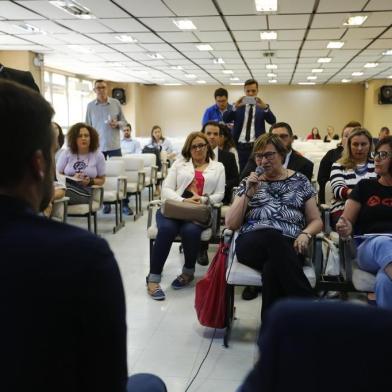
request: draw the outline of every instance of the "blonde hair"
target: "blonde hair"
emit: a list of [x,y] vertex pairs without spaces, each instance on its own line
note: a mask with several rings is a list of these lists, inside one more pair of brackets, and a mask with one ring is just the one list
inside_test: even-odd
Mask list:
[[369,144],[369,150],[367,160],[371,160],[372,145],[373,145],[372,141],[372,136],[368,130],[364,128],[357,127],[352,130],[347,140],[347,143],[343,151],[342,157],[336,162],[341,164],[345,169],[354,169],[357,164],[354,160],[352,154],[351,148],[351,144],[353,137],[360,136],[364,136],[368,138]]

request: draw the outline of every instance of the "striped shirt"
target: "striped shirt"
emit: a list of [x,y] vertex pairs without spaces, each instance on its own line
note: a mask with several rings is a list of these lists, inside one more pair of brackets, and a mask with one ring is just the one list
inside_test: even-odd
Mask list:
[[377,176],[374,170],[374,161],[369,161],[365,164],[359,165],[354,169],[346,169],[342,164],[335,162],[332,166],[330,178],[331,185],[334,197],[333,198],[331,208],[331,213],[339,212],[344,210],[345,203],[348,197],[348,191],[353,189],[358,182],[363,179],[376,178]]

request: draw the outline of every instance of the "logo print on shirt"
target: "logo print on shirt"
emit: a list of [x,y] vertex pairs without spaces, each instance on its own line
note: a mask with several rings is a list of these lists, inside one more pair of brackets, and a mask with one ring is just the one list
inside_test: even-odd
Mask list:
[[84,161],[76,161],[73,166],[74,170],[78,173],[82,172],[86,169],[87,165]]
[[384,198],[382,201],[382,205],[389,207],[392,207],[392,198]]
[[380,197],[376,196],[372,196],[368,199],[367,204],[370,207],[374,207],[380,204],[381,202],[381,201]]

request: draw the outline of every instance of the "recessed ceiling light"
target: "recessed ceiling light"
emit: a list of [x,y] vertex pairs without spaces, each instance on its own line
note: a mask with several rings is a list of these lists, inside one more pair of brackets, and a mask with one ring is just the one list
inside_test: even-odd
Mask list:
[[235,72],[231,70],[222,70],[222,73],[227,74],[232,74]]
[[386,51],[381,54],[383,55],[392,55],[392,49],[388,50],[386,50]]
[[179,29],[184,30],[195,30],[196,28],[196,27],[191,20],[173,20],[173,22]]
[[163,85],[168,86],[180,86],[183,84],[179,83],[166,83]]
[[94,52],[92,49],[79,45],[73,44],[69,45],[67,45],[67,47],[79,53],[90,54]]
[[275,64],[267,64],[266,67],[266,69],[276,69],[279,67]]
[[351,82],[351,79],[342,79],[341,82],[343,83],[347,83]]
[[218,59],[214,59],[213,62],[215,64],[223,64],[225,63],[223,59],[221,58],[216,58]]
[[164,59],[164,58],[161,54],[157,53],[152,53],[148,54],[149,57],[153,59]]
[[378,66],[380,64],[376,63],[367,63],[363,66],[366,68],[374,68]]
[[307,79],[310,80],[316,80],[317,78],[317,76],[308,76]]
[[134,43],[138,42],[138,41],[129,35],[124,34],[122,35],[115,36],[115,38],[122,42],[129,43]]
[[277,0],[255,0],[256,11],[261,12],[272,12],[277,11],[278,7],[277,4]]
[[25,23],[21,23],[19,24],[14,24],[13,26],[23,30],[29,33],[40,34],[46,34],[46,32],[35,26],[30,24]]
[[239,77],[232,77],[231,76],[230,81],[239,81],[240,80]]
[[353,71],[352,76],[361,76],[365,73],[361,72],[354,72]]
[[199,80],[197,81],[196,82],[196,83],[201,84],[206,84],[206,81],[204,80]]
[[344,46],[344,42],[338,41],[330,41],[327,46],[327,48],[332,49],[339,49],[343,47]]
[[273,78],[277,77],[277,74],[273,73],[267,73],[267,77],[269,77]]
[[359,26],[363,24],[366,20],[368,16],[364,15],[356,15],[348,18],[343,24],[343,25],[348,26]]
[[235,83],[230,83],[230,85],[235,86],[243,86],[243,83],[239,82],[233,82]]
[[170,68],[174,70],[182,70],[183,68],[183,67],[179,65],[177,66],[171,66]]
[[302,85],[314,85],[317,83],[313,82],[300,82],[297,84]]
[[199,49],[201,51],[211,51],[214,49],[208,44],[199,44],[201,45],[196,45],[197,49]]
[[318,68],[316,69],[312,69],[312,73],[321,73],[325,70]]
[[320,58],[316,61],[319,63],[327,63],[331,62],[332,59],[328,57],[324,57],[326,58]]
[[91,19],[95,18],[95,16],[91,14],[90,10],[86,7],[83,6],[75,1],[71,0],[68,0],[64,1],[49,1],[49,3],[61,9],[71,15],[77,17],[81,19]]
[[269,79],[268,82],[271,83],[277,83],[277,80],[275,79]]
[[276,40],[277,38],[277,32],[273,31],[262,31],[264,32],[260,32],[260,39],[263,40]]
[[185,74],[184,76],[189,79],[193,79],[197,78],[197,75],[193,74]]

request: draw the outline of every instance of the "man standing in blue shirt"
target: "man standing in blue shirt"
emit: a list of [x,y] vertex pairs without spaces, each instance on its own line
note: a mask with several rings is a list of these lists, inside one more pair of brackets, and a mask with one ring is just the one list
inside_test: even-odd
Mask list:
[[90,102],[87,107],[86,116],[86,123],[96,129],[99,135],[100,148],[105,157],[106,158],[112,156],[121,156],[120,139],[120,128],[124,127],[127,123],[122,110],[120,102],[116,99],[108,97],[107,83],[103,80],[96,80],[94,84],[94,91],[96,94],[96,99]]
[[232,105],[228,104],[228,91],[223,88],[218,88],[214,93],[215,100],[215,104],[208,108],[206,110],[203,116],[202,123],[203,127],[207,122],[214,121],[219,122],[223,122],[223,113],[229,110],[232,110]]

